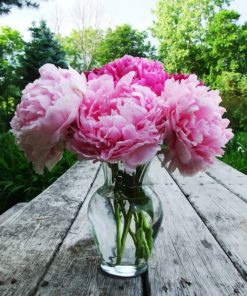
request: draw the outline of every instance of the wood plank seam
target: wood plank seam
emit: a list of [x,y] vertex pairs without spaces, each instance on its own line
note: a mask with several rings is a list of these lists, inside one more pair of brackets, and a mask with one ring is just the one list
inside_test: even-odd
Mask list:
[[220,180],[216,177],[210,174],[211,173],[206,171],[205,173],[214,180],[222,186],[226,188],[229,191],[235,195],[242,200],[242,201],[247,202],[246,199],[245,199],[238,193],[233,190]]
[[148,270],[143,274],[141,275],[142,291],[143,296],[151,296],[151,288],[149,280],[149,275]]
[[5,222],[9,219],[13,219],[15,216],[20,215],[20,214],[25,206],[27,205],[27,202],[22,202],[20,203],[19,203],[13,206],[0,215],[0,224],[6,223]]
[[182,193],[193,208],[202,221],[209,231],[213,236],[218,244],[229,259],[238,272],[245,281],[247,281],[247,274],[245,270],[236,262],[233,261],[231,257],[225,249],[224,244],[221,243],[218,239],[218,237],[214,229],[207,224],[207,220],[197,209],[194,204],[190,201],[188,197],[189,197],[188,194],[185,193],[179,184],[171,174],[171,176],[172,178],[177,185],[179,189],[180,189]]
[[77,212],[76,213],[71,222],[71,224],[68,228],[65,234],[60,243],[59,243],[57,248],[53,255],[47,264],[47,265],[44,272],[41,276],[36,286],[30,294],[30,296],[35,296],[38,291],[38,289],[44,278],[47,272],[52,264],[64,241],[71,228],[79,213],[93,185],[99,173],[100,169],[101,166],[99,166],[94,176],[93,180],[88,189],[86,195],[85,193],[85,197],[78,208]]

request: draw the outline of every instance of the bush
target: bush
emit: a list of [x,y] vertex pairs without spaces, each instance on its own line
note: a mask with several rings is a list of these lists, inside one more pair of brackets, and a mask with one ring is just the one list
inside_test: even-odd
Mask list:
[[0,213],[4,212],[7,209],[17,203],[31,200],[35,197],[51,184],[69,168],[76,162],[76,156],[68,152],[65,153],[63,159],[55,166],[51,172],[46,169],[43,175],[37,175],[34,171],[31,164],[26,159],[24,154],[16,145],[13,135],[9,132],[0,135],[0,152],[1,150],[0,159]]
[[218,76],[216,80],[216,86],[220,91],[223,100],[222,105],[228,110],[226,115],[231,121],[230,125],[234,131],[247,131],[247,75],[231,72],[223,72],[222,75]]
[[228,143],[226,151],[224,155],[221,160],[245,174],[247,174],[247,132],[240,132],[236,133],[233,139]]

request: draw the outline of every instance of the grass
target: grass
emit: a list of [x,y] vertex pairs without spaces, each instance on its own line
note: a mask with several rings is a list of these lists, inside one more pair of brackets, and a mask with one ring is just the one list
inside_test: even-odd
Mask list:
[[240,171],[245,174],[247,175],[247,132],[237,132],[234,137],[228,144],[224,155],[221,159],[221,160]]

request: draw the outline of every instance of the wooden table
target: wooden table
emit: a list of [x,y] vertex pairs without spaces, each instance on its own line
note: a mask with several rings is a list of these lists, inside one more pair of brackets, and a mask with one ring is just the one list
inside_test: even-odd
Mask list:
[[73,295],[90,295],[94,296],[123,295],[189,295],[198,296],[247,295],[247,177],[218,160],[214,167],[191,178],[182,177],[176,172],[171,176],[160,165],[159,159],[155,158],[151,166],[149,177],[163,204],[164,216],[163,222],[149,266],[149,272],[141,277],[126,279],[112,278],[104,275],[99,268],[99,259],[89,232],[86,212],[90,196],[103,181],[102,173],[99,165],[88,162],[77,163],[57,181],[41,194],[0,224],[0,295]]

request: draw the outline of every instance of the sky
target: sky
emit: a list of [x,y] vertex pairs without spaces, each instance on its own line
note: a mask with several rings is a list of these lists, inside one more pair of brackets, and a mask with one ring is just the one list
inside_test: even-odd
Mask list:
[[[40,9],[13,9],[9,15],[0,16],[0,26],[8,25],[9,26],[20,31],[27,41],[30,37],[28,30],[33,21],[38,21],[42,19],[46,20],[49,26],[54,32],[58,26],[62,35],[68,35],[73,27],[75,29],[78,24],[76,21],[76,10],[78,14],[78,2],[85,2],[82,0],[51,0],[44,2],[40,1]],[[98,7],[101,18],[99,26],[104,29],[108,27],[114,28],[117,25],[127,23],[131,24],[133,28],[140,30],[144,30],[151,26],[154,18],[152,14],[151,10],[155,8],[155,4],[158,0],[88,0],[87,3],[91,3],[90,5],[91,9],[88,10],[88,16],[92,12],[92,7]],[[247,20],[247,0],[233,0],[230,8],[241,13],[240,24]]]

